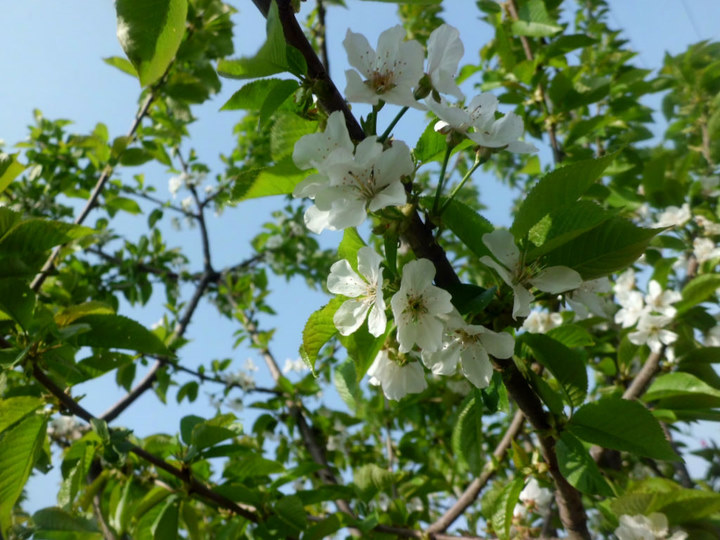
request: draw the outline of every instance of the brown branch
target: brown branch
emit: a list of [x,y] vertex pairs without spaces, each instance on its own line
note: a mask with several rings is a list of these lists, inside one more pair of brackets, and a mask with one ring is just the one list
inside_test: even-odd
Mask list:
[[[128,450],[158,468],[168,473],[182,481],[190,493],[194,493],[222,508],[229,510],[253,522],[258,522],[259,518],[254,508],[240,505],[229,499],[215,492],[203,483],[194,478],[189,470],[181,470],[155,455],[136,445],[131,443]],[[44,387],[70,412],[89,423],[97,419],[88,411],[66,393],[46,374],[36,365],[33,368],[33,377]]]
[[[109,163],[104,168],[93,189],[88,200],[78,216],[74,219],[74,224],[79,225],[83,223],[91,211],[95,206],[103,189],[114,169]],[[165,75],[159,82],[149,93],[139,110],[126,136],[133,139],[142,120],[147,114],[156,96],[156,91],[159,86],[164,83]],[[45,262],[42,267],[39,273],[32,282],[30,287],[33,291],[37,292],[45,281],[53,267],[56,260],[63,246],[57,246]]]
[[[547,127],[548,133],[553,153],[554,162],[558,164],[563,161],[564,156],[557,137],[556,126],[554,121],[547,121]],[[546,92],[541,82],[539,82],[537,87],[540,100],[546,116],[550,116],[550,109]],[[520,36],[520,40],[527,60],[531,62],[535,59],[529,41],[526,36]],[[508,0],[505,5],[512,19],[519,20],[517,6],[515,0]]]
[[[497,469],[494,463],[488,463],[482,473],[475,479],[470,484],[454,504],[438,519],[426,529],[426,533],[437,533],[447,530],[465,511],[476,499],[489,480],[495,475]],[[505,433],[493,452],[493,456],[498,463],[503,459],[512,441],[522,429],[524,422],[524,416],[521,411],[517,411]]]
[[327,44],[326,13],[326,9],[323,0],[317,0],[318,22],[316,30],[317,39],[323,66],[326,72],[330,72],[328,51]]

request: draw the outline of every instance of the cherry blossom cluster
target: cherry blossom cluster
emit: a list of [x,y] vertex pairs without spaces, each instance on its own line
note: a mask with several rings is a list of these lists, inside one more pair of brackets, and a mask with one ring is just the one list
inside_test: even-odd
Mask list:
[[663,290],[661,285],[655,280],[649,281],[647,294],[643,295],[640,291],[634,290],[635,276],[633,269],[629,269],[619,276],[614,287],[614,291],[618,302],[621,308],[615,315],[615,322],[625,328],[636,326],[636,330],[628,334],[628,338],[633,344],[641,346],[647,344],[653,353],[659,353],[664,346],[669,346],[677,340],[677,334],[667,329],[678,310],[672,305],[681,299],[682,295],[678,291]]
[[[397,347],[385,348],[380,351],[368,371],[370,384],[380,386],[387,398],[397,400],[409,393],[419,393],[427,387],[422,363],[435,375],[453,375],[459,367],[463,375],[479,389],[488,386],[492,373],[489,355],[506,359],[513,354],[514,340],[510,334],[494,332],[481,326],[468,324],[452,305],[450,293],[432,284],[436,269],[428,259],[419,259],[408,262],[403,268],[400,288],[389,301],[397,330],[396,335]],[[388,325],[381,267],[383,259],[369,245],[358,249],[356,272],[348,260],[337,261],[332,267],[327,282],[329,291],[348,298],[334,314],[334,323],[340,333],[347,336],[358,330],[367,319],[368,330],[375,338],[384,335]]]
[[686,532],[679,530],[671,534],[669,530],[668,518],[664,514],[656,512],[648,516],[642,515],[621,515],[619,521],[619,526],[614,532],[618,540],[644,540],[648,539],[657,540],[684,540],[689,537]]

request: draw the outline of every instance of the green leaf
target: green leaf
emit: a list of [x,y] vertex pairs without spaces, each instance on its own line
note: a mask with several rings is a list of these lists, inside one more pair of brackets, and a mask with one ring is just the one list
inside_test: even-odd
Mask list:
[[512,23],[511,27],[513,35],[535,37],[546,37],[551,36],[561,31],[562,27],[557,24],[549,15],[545,7],[544,0],[528,0],[528,2],[522,4],[518,13],[519,19]]
[[187,0],[116,0],[117,26],[118,38],[122,47],[138,74],[141,86],[148,86],[159,80],[168,68],[173,60],[184,36],[187,12]]
[[383,491],[391,487],[394,477],[391,472],[375,464],[371,463],[359,467],[354,472],[354,476],[353,480],[358,489],[363,500],[368,501],[374,497],[378,492]]
[[226,471],[227,475],[241,481],[247,478],[266,476],[272,474],[284,472],[284,467],[278,462],[264,458],[258,455],[248,455],[243,457],[241,461],[232,464]]
[[584,327],[574,324],[563,324],[562,326],[554,328],[547,332],[547,336],[561,343],[567,347],[573,348],[578,347],[585,347],[594,344],[593,336]]
[[58,539],[75,540],[102,540],[103,536],[92,522],[77,516],[74,516],[57,507],[43,508],[33,514],[32,520],[36,527],[32,537],[39,540],[43,539],[54,540]]
[[510,230],[517,239],[522,239],[536,223],[549,213],[574,204],[581,195],[596,181],[615,158],[617,154],[610,154],[601,158],[576,162],[554,170],[543,177],[531,190],[525,198],[517,212],[512,226]]
[[347,351],[348,357],[354,361],[358,381],[362,379],[377,355],[382,348],[392,328],[391,324],[387,326],[385,334],[378,337],[371,335],[367,328],[367,321],[358,330],[348,336],[339,336],[340,341]]
[[[121,210],[134,215],[141,214],[142,210],[138,202],[133,199],[125,197],[113,196],[105,198],[105,206],[108,210],[108,212],[112,217],[117,211]],[[123,157],[131,150],[136,150],[134,149],[129,149],[123,156]]]
[[42,406],[44,402],[39,398],[28,396],[19,396],[0,400],[0,434],[18,421]]
[[33,218],[15,223],[0,239],[0,252],[6,254],[10,253],[22,255],[46,251],[55,246],[92,234],[93,230],[86,227],[55,221]]
[[485,464],[485,457],[482,450],[483,431],[482,426],[482,398],[480,390],[474,390],[465,400],[462,409],[459,414],[452,433],[451,443],[454,454],[464,462],[472,473],[476,475],[480,473]]
[[335,369],[333,373],[333,378],[336,389],[341,398],[351,410],[355,411],[358,406],[358,399],[361,395],[361,391],[358,382],[354,363],[350,358]]
[[580,235],[598,226],[612,217],[613,213],[605,210],[595,203],[590,201],[580,200],[569,206],[548,214],[535,225],[529,232],[529,240],[538,247],[531,249],[527,255],[526,261],[530,262],[570,241]]
[[134,147],[127,148],[119,154],[119,160],[122,165],[127,166],[138,166],[146,163],[150,161],[154,158],[153,154],[144,148]]
[[365,247],[365,243],[354,227],[352,228],[346,228],[343,233],[343,237],[338,247],[338,258],[347,260],[353,269],[357,272],[357,254],[360,248]]
[[515,506],[518,502],[520,493],[524,486],[524,478],[518,477],[507,484],[503,489],[494,503],[490,521],[499,538],[503,540],[509,537],[510,528],[512,521],[513,513]]
[[103,61],[107,64],[118,69],[123,72],[135,78],[138,78],[137,72],[131,62],[125,58],[115,56],[103,58]]
[[334,537],[336,532],[342,528],[343,526],[336,514],[331,514],[330,516],[317,522],[308,528],[304,533],[301,540],[322,540],[322,539]]
[[679,360],[680,364],[686,363],[720,363],[720,347],[704,347],[692,350],[684,355]]
[[299,351],[302,358],[314,372],[316,362],[320,349],[338,332],[333,321],[333,317],[336,311],[345,300],[343,297],[335,297],[325,306],[311,314],[303,330],[303,341]]
[[556,340],[546,335],[526,333],[518,338],[517,342],[525,344],[531,348],[537,361],[548,369],[559,383],[565,394],[569,403],[574,406],[582,404],[587,394],[588,382],[586,366],[579,354]]
[[178,538],[179,506],[175,496],[171,496],[166,501],[151,526],[151,531],[154,540],[173,540]]
[[9,278],[7,279],[0,279],[0,310],[9,316],[27,330],[32,323],[36,298],[34,293],[26,284],[23,280],[17,279]]
[[637,227],[627,220],[617,217],[613,217],[591,230],[584,233],[567,243],[547,254],[546,261],[547,266],[565,265],[579,272],[585,281],[608,275],[612,272],[626,268],[642,255],[651,238],[663,229],[646,229]]
[[560,472],[567,479],[569,483],[583,493],[589,495],[600,495],[606,497],[613,497],[613,490],[602,475],[597,465],[583,444],[569,433],[564,432],[557,442],[556,447]]
[[[482,235],[491,232],[495,229],[490,222],[468,206],[454,199],[446,207],[440,219],[439,225],[446,227],[452,231],[471,251],[479,257],[491,254],[482,240]],[[424,197],[421,200],[426,207],[430,208],[435,200],[431,197]],[[440,206],[444,205],[447,199],[443,197],[440,200]]]
[[597,42],[598,40],[587,35],[583,34],[572,34],[568,35],[562,35],[552,41],[548,44],[539,49],[539,55],[543,58],[548,59],[556,56],[563,55],[573,50],[590,46]]
[[274,507],[277,517],[284,523],[296,531],[300,532],[306,529],[308,521],[302,502],[296,494],[283,497],[275,503]]
[[290,157],[293,151],[295,144],[302,136],[315,133],[317,129],[317,122],[310,121],[290,111],[282,111],[277,115],[272,127],[270,145],[272,158],[277,162]]
[[76,324],[82,324],[90,326],[88,331],[77,336],[77,343],[82,346],[105,348],[115,348],[126,349],[149,354],[169,354],[168,350],[159,338],[153,333],[137,322],[124,316],[103,314],[95,314],[82,317],[76,320]]
[[11,523],[12,510],[21,493],[35,462],[37,452],[42,446],[45,439],[46,420],[41,416],[33,415],[26,418],[14,427],[4,432],[0,437],[0,487],[0,531],[6,536]]
[[605,398],[595,402],[586,404],[577,410],[567,425],[568,430],[577,437],[587,442],[611,449],[630,452],[640,456],[661,460],[675,461],[680,459],[666,439],[658,422],[648,410],[638,402],[615,398]]
[[16,177],[24,171],[25,166],[18,162],[16,158],[18,154],[9,155],[5,153],[0,152],[0,194],[4,191]]
[[80,318],[90,315],[112,315],[115,313],[112,307],[102,302],[95,301],[88,302],[64,308],[54,316],[55,323],[60,327],[68,326]]
[[439,133],[434,130],[435,120],[433,120],[425,129],[415,146],[413,153],[417,161],[421,163],[426,163],[430,161],[441,160],[447,148],[447,141],[446,136]]
[[217,70],[221,76],[238,79],[259,78],[283,72],[290,72],[296,75],[303,75],[307,68],[304,59],[299,51],[286,43],[281,21],[279,19],[278,8],[276,2],[271,2],[267,17],[267,39],[255,56],[229,60],[219,60]]
[[659,401],[658,407],[662,409],[688,409],[701,408],[708,409],[720,407],[720,390],[714,388],[693,374],[684,372],[672,372],[657,377],[643,397],[645,402]]
[[682,300],[676,304],[679,313],[684,313],[694,306],[703,302],[713,297],[720,286],[720,275],[716,274],[702,274],[691,280],[682,290]]
[[292,193],[296,185],[308,175],[307,171],[302,171],[296,167],[291,159],[285,159],[268,168],[254,169],[240,173],[235,179],[232,192],[232,200],[236,202],[249,199],[277,195],[286,195]]
[[262,126],[285,100],[299,88],[299,83],[293,80],[269,79],[262,79],[247,84],[235,93],[223,106],[220,110],[243,110],[260,111],[259,122]]

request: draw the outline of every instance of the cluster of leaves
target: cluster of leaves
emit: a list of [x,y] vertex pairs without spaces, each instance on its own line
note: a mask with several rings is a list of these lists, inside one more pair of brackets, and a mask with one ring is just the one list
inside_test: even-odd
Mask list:
[[[300,137],[321,130],[334,94],[305,52],[289,44],[290,1],[255,2],[267,12],[267,41],[255,55],[232,60],[233,9],[219,0],[117,1],[119,36],[127,57],[105,60],[141,81],[140,111],[128,135],[112,138],[101,123],[88,135],[67,134],[68,122],[45,120],[40,113],[20,154],[0,156],[0,462],[0,532],[4,537],[73,538],[232,538],[325,537],[352,529],[367,537],[443,532],[462,514],[464,533],[483,531],[501,538],[533,537],[563,528],[574,538],[610,536],[621,515],[660,512],[695,538],[716,538],[720,513],[716,446],[697,453],[711,464],[705,478],[690,478],[680,459],[686,449],[667,438],[689,422],[720,419],[720,378],[714,370],[720,351],[707,337],[717,325],[718,258],[700,261],[693,247],[695,239],[720,237],[695,222],[653,228],[650,218],[685,203],[708,223],[719,223],[718,196],[706,179],[716,175],[720,121],[718,44],[702,43],[667,61],[658,74],[635,67],[626,42],[607,23],[607,3],[594,0],[576,9],[573,23],[561,22],[559,0],[477,1],[478,10],[496,33],[475,64],[462,67],[460,78],[518,108],[530,136],[551,147],[556,164],[543,171],[539,159],[496,152],[482,168],[523,191],[510,230],[530,267],[566,265],[588,280],[616,274],[631,265],[681,296],[673,322],[674,358],[634,344],[612,316],[581,318],[564,309],[561,324],[545,333],[522,332],[512,316],[512,296],[478,260],[490,252],[481,237],[493,229],[473,188],[434,206],[433,178],[448,141],[430,124],[413,145],[413,159],[422,172],[408,188],[410,207],[375,215],[369,241],[384,257],[389,281],[397,285],[403,263],[422,256],[412,238],[419,222],[443,256],[454,264],[464,282],[448,285],[457,309],[475,324],[517,333],[514,359],[495,362],[496,373],[487,389],[472,389],[460,377],[431,379],[425,391],[391,403],[361,382],[389,334],[374,338],[365,326],[350,336],[339,336],[332,319],[342,299],[335,299],[309,317],[300,352],[312,371],[293,381],[281,373],[272,352],[274,331],[260,328],[261,314],[272,314],[268,270],[283,278],[302,277],[311,288],[322,288],[331,262],[343,258],[354,262],[364,233],[348,228],[337,250],[326,250],[303,229],[302,206],[285,202],[250,242],[251,257],[217,270],[205,219],[209,209],[233,211],[259,197],[289,195],[306,174],[294,165],[291,150]],[[190,180],[211,170],[193,153],[179,154],[195,106],[220,90],[219,74],[246,82],[223,107],[250,112],[235,126],[236,145],[207,194]],[[248,345],[271,368],[272,388],[256,387],[251,370],[232,373],[230,357],[187,366],[183,354],[188,326],[202,297],[212,300],[219,316],[238,325],[230,346]],[[176,400],[194,402],[208,385],[218,385],[214,417],[184,416],[175,436],[156,434],[141,439],[111,422],[151,387],[163,403],[174,386]],[[25,514],[21,496],[28,477],[56,467],[50,444],[60,447],[62,480],[56,506]],[[129,396],[99,417],[82,408],[72,389],[111,372]],[[120,171],[154,162],[183,177],[193,205],[177,207],[138,173],[130,180]],[[513,516],[522,489],[531,475],[562,493],[545,515]],[[123,297],[131,306],[147,304],[161,282],[168,314],[153,332],[117,313]],[[422,42],[442,19],[440,4],[401,6],[399,15],[411,34]],[[200,245],[197,270],[191,250],[167,246],[168,212],[195,223]],[[664,90],[663,111],[670,123],[663,145],[650,146],[652,116],[642,97]],[[448,179],[470,172],[476,154],[467,143],[455,146]],[[93,229],[70,223],[77,199],[98,211]],[[225,408],[241,390],[240,402],[253,411],[246,428]],[[134,239],[123,232],[122,217],[140,220],[149,231]],[[541,294],[535,306],[559,313],[561,299]],[[376,110],[361,125],[373,136],[377,119]],[[332,385],[344,403],[318,397]],[[471,503],[454,502],[465,488]],[[147,375],[133,387],[139,366]],[[583,507],[597,517],[588,526]]]

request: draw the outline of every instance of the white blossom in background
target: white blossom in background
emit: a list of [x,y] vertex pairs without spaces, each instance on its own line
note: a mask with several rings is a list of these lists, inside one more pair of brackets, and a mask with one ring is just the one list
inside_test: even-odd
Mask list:
[[705,346],[710,347],[720,347],[720,323],[712,328],[706,333],[704,342]]
[[533,299],[532,293],[527,289],[527,285],[535,286],[539,290],[553,294],[557,294],[577,288],[582,284],[582,278],[575,270],[564,266],[557,266],[545,268],[534,275],[529,275],[523,263],[520,252],[515,244],[513,235],[509,231],[499,229],[483,235],[483,241],[489,250],[499,263],[489,256],[480,257],[480,262],[494,269],[505,283],[512,288],[514,293],[513,318],[526,317],[530,314],[530,304]]
[[255,364],[253,359],[249,357],[248,357],[245,362],[244,369],[251,373],[256,372],[259,370],[258,366]]
[[394,141],[390,149],[384,150],[383,145],[377,142],[377,138],[373,136],[365,139],[358,145],[354,155],[340,149],[333,152],[320,169],[330,181],[326,184],[305,190],[314,200],[316,210],[311,215],[306,214],[306,224],[311,231],[318,233],[325,229],[337,230],[358,226],[365,221],[368,212],[373,212],[389,206],[403,206],[407,199],[402,179],[413,174],[414,168],[410,151],[406,144],[400,141]]
[[410,512],[423,512],[424,508],[423,500],[418,497],[412,497],[407,503],[407,510]]
[[613,309],[613,303],[607,298],[601,295],[608,293],[613,289],[607,276],[593,280],[585,281],[576,289],[566,295],[566,300],[576,314],[581,319],[587,318],[590,314],[600,317],[607,318],[611,316]]
[[49,436],[72,440],[79,439],[82,435],[80,429],[80,425],[73,416],[65,415],[60,415],[53,418],[48,425],[47,430]]
[[665,227],[671,227],[682,226],[692,218],[688,203],[684,203],[681,207],[669,206],[658,216],[658,220],[653,226],[658,228]]
[[478,388],[484,388],[488,386],[492,377],[493,369],[489,355],[499,358],[511,358],[514,348],[514,339],[510,334],[503,332],[497,333],[482,326],[467,324],[458,311],[454,310],[445,317],[445,326],[442,347],[435,352],[423,350],[421,356],[423,362],[435,375],[450,375],[456,372],[458,363],[464,376],[474,385]]
[[621,301],[623,297],[627,296],[634,289],[635,283],[635,271],[631,268],[629,268],[618,276],[613,286],[613,290],[619,301]]
[[704,196],[709,197],[716,197],[720,196],[720,177],[716,176],[703,176],[698,179],[702,186],[702,192]]
[[448,380],[446,384],[447,388],[451,391],[462,396],[466,396],[472,388],[468,382],[464,379],[460,380]]
[[523,517],[528,511],[542,515],[546,514],[553,499],[553,494],[551,490],[545,487],[541,487],[535,478],[531,478],[521,492],[518,498],[522,504],[517,504],[513,512],[514,516],[519,517]]
[[720,257],[720,249],[714,241],[709,238],[696,237],[693,242],[693,252],[699,264],[703,264],[704,263]]
[[339,451],[343,453],[347,453],[347,440],[349,436],[346,426],[343,423],[336,419],[334,422],[333,427],[335,433],[329,435],[327,443],[327,450],[332,451]]
[[181,201],[180,205],[183,211],[189,213],[191,213],[193,209],[193,201],[194,203],[192,196],[188,196]]
[[455,82],[455,77],[459,63],[464,53],[464,48],[457,29],[447,24],[442,24],[430,34],[427,44],[427,68],[426,72],[430,79],[433,89],[439,93],[449,94],[459,99],[464,99],[464,95]]
[[701,215],[697,215],[699,216],[695,216],[695,220],[698,225],[703,228],[704,234],[708,236],[715,236],[720,235],[720,224],[710,220],[705,217]]
[[646,307],[651,311],[656,312],[671,318],[676,315],[677,309],[671,305],[683,298],[680,292],[671,290],[663,290],[661,285],[656,280],[651,280],[648,285],[648,292],[645,298]]
[[642,315],[648,313],[648,309],[645,305],[644,299],[642,293],[638,291],[629,291],[620,295],[616,295],[621,308],[615,315],[614,319],[617,324],[621,324],[623,328],[628,328],[636,324]]
[[414,40],[405,41],[406,33],[402,25],[397,25],[380,33],[376,52],[370,45],[364,35],[348,30],[343,45],[347,53],[349,64],[357,70],[346,70],[347,85],[345,91],[345,95],[348,101],[377,105],[380,100],[388,103],[422,109],[421,105],[414,99],[413,90],[423,75],[424,52],[421,44]]
[[670,346],[667,346],[664,352],[665,361],[669,363],[669,364],[673,364],[676,363],[677,359],[675,352],[674,347]]
[[562,325],[563,321],[562,313],[550,313],[538,311],[532,311],[528,316],[523,323],[522,328],[531,333],[538,333],[543,334],[556,327]]
[[486,93],[474,97],[466,108],[450,104],[442,99],[439,103],[429,96],[425,102],[429,109],[439,117],[440,121],[435,124],[435,131],[446,133],[453,131],[465,136],[480,146],[497,149],[503,148],[513,153],[530,153],[539,151],[534,145],[518,140],[523,134],[524,129],[523,120],[511,111],[500,118],[495,118],[498,102],[497,97],[492,94]]
[[453,310],[450,293],[432,284],[435,274],[435,267],[428,259],[419,259],[407,263],[402,270],[402,277],[400,289],[391,299],[392,310],[397,327],[397,336],[400,352],[409,352],[416,344],[425,352],[437,351],[442,345],[444,322],[441,316]]
[[256,385],[253,375],[243,370],[238,370],[237,372],[231,373],[224,373],[221,377],[226,384],[240,387],[244,391],[246,391],[254,389]]
[[178,175],[171,177],[168,182],[168,189],[174,199],[181,187],[185,186],[185,181],[187,177],[187,173],[183,172]]
[[288,358],[285,361],[282,371],[285,375],[291,372],[304,373],[308,371],[308,367],[306,363],[300,358],[292,359]]
[[669,530],[667,517],[661,513],[653,513],[648,516],[640,515],[621,515],[619,521],[619,526],[614,532],[618,540],[685,540],[688,534],[683,531],[678,531],[669,536]]
[[386,512],[388,509],[390,505],[391,501],[388,495],[382,492],[378,494],[377,502],[378,506],[378,507],[381,511]]
[[357,258],[359,274],[355,272],[347,260],[339,260],[331,266],[327,284],[328,290],[333,293],[342,295],[350,298],[341,305],[334,315],[333,321],[340,334],[346,336],[356,331],[368,317],[368,331],[377,338],[385,332],[387,321],[385,313],[386,307],[383,297],[382,288],[382,258],[369,245],[358,249]]
[[663,345],[670,345],[677,340],[677,334],[664,328],[672,322],[672,318],[664,315],[650,315],[646,314],[640,317],[636,331],[628,333],[628,338],[633,344],[641,346],[647,344],[653,353],[659,353],[662,349]]
[[387,350],[383,349],[378,354],[368,370],[369,384],[381,387],[385,396],[392,400],[399,400],[409,393],[421,393],[427,386],[423,368],[419,362],[411,362],[401,365],[391,359]]

